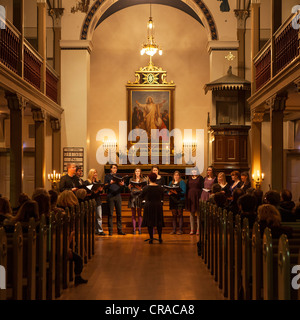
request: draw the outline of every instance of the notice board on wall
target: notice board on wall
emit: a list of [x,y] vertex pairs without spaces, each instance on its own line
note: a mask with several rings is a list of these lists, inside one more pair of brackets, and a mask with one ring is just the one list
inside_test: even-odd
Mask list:
[[76,165],[81,167],[84,173],[84,148],[82,147],[66,147],[64,148],[63,149],[63,171],[66,172],[67,172],[67,164],[70,163],[75,163]]

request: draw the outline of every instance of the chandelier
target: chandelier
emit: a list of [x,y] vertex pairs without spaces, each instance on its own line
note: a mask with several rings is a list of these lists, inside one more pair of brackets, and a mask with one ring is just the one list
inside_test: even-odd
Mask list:
[[151,57],[155,55],[158,51],[159,55],[162,55],[162,51],[159,46],[155,43],[154,36],[154,26],[151,14],[151,3],[150,5],[150,15],[149,20],[147,24],[147,43],[144,43],[140,52],[143,56],[145,53],[150,56],[150,61],[151,59]]

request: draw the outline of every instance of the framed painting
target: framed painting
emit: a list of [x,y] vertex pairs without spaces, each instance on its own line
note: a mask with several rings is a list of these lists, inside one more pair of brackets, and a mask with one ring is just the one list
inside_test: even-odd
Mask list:
[[128,102],[128,134],[134,129],[144,129],[148,136],[148,141],[151,141],[151,129],[159,129],[157,130],[168,129],[170,132],[173,128],[173,101],[174,89],[173,87],[155,88],[138,88],[131,87],[127,88]]

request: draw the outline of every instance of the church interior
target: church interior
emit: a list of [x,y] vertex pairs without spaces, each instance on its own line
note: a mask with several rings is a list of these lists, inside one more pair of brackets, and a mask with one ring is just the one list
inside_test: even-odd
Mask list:
[[[0,205],[0,251],[0,300],[259,300],[300,300],[299,285],[291,286],[293,276],[292,267],[300,264],[300,91],[300,0],[36,0],[0,0],[0,198],[8,199],[11,207],[20,210],[20,195],[28,195],[31,200],[37,189],[54,190],[60,198],[60,180],[69,173],[71,163],[82,170],[81,181],[91,181],[90,170],[95,168],[103,184],[115,163],[120,176],[132,177],[138,167],[145,177],[157,166],[167,185],[172,184],[176,171],[186,185],[194,167],[203,179],[209,178],[208,167],[217,173],[225,173],[225,183],[234,184],[233,175],[247,173],[251,196],[258,190],[263,195],[273,191],[281,195],[287,190],[293,206],[294,221],[281,221],[283,227],[294,231],[276,237],[276,231],[269,227],[260,233],[258,220],[243,219],[243,210],[236,214],[214,202],[197,199],[197,232],[192,232],[190,211],[183,207],[181,233],[172,233],[174,215],[167,193],[163,196],[164,227],[162,233],[163,241],[148,245],[148,231],[144,226],[138,235],[133,232],[132,212],[129,206],[131,192],[127,180],[121,193],[122,231],[113,216],[114,226],[110,226],[110,207],[105,186],[101,194],[103,222],[103,236],[94,233],[98,205],[94,198],[53,213],[49,208],[35,220],[11,223]],[[73,258],[82,259],[82,283],[76,283],[76,262],[69,257],[68,239],[71,233],[76,238],[72,243]],[[272,247],[269,265],[264,259]],[[226,201],[234,201],[231,194]],[[192,287],[196,280],[201,285]],[[281,256],[288,255],[288,262]]]

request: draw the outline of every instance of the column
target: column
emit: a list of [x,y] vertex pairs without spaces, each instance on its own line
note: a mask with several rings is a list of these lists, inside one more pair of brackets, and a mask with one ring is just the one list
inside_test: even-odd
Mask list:
[[271,0],[271,38],[273,35],[278,29],[281,26],[282,22],[282,1],[284,0]]
[[[90,41],[78,40],[73,41],[71,40],[65,40],[60,42],[61,46],[61,101],[61,105],[64,110],[61,120],[62,122],[62,148],[67,147],[84,147],[84,174],[86,175],[89,168],[88,158],[87,156],[88,152],[87,123],[88,100],[90,87],[90,55],[92,48],[92,44]],[[90,155],[91,158],[96,155]]]
[[[255,175],[257,171],[262,172],[261,167],[261,133],[262,125],[264,114],[264,110],[253,110],[252,114],[251,133],[252,150],[251,155],[251,177],[253,173]],[[255,188],[255,185],[252,186]]]
[[271,134],[271,158],[272,156],[271,165],[271,170],[272,178],[271,176],[272,189],[279,191],[283,189],[283,120],[284,112],[286,105],[287,94],[285,93],[280,95],[276,94],[266,101],[270,108]]
[[256,74],[255,67],[253,61],[253,59],[259,51],[260,47],[260,4],[261,3],[257,2],[255,4],[253,0],[251,3],[251,52],[252,70],[251,89],[251,93],[254,94],[256,90],[255,81]]
[[45,168],[46,167],[45,160],[45,143],[46,127],[45,123],[46,119],[46,115],[45,111],[38,109],[32,109],[33,120],[35,121],[35,188],[40,188],[38,187],[45,188],[45,179],[46,175]]
[[7,101],[10,112],[10,202],[13,207],[17,206],[18,202],[18,197],[22,191],[23,177],[23,136],[22,132],[23,128],[23,111],[25,106],[27,102],[23,97],[17,95],[10,92],[5,92],[5,97]]
[[[61,20],[63,13],[64,9],[62,8],[53,8],[49,11],[49,15],[53,18],[54,41],[53,45],[54,67],[55,70],[60,76],[61,72],[61,50],[60,46],[61,34]],[[60,87],[60,80],[59,78],[58,89],[59,87],[58,96],[58,103],[59,105],[61,100]]]
[[45,95],[46,93],[46,41],[46,9],[47,3],[46,5],[46,0],[37,0],[38,16],[38,51],[42,58],[41,75],[41,90]]
[[245,78],[245,35],[246,21],[250,14],[250,10],[235,10],[235,15],[237,18],[237,38],[239,42],[238,57],[238,76],[242,78]]
[[18,73],[21,78],[23,78],[24,68],[23,69],[24,53],[24,0],[13,0],[13,22],[14,26],[18,29],[21,35],[20,36],[19,60],[18,63]]
[[54,170],[57,172],[61,172],[61,124],[60,120],[56,119],[51,119],[52,137],[52,170]]

